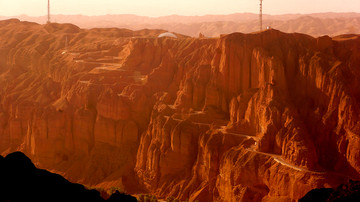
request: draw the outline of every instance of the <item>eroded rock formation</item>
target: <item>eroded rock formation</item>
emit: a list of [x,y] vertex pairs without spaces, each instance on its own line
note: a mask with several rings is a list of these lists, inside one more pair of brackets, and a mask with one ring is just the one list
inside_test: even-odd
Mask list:
[[65,175],[70,180],[107,188],[117,186],[131,192],[148,191],[160,197],[174,196],[183,200],[218,201],[230,201],[293,200],[300,198],[313,188],[335,187],[351,178],[358,179],[360,170],[359,156],[360,136],[359,110],[360,91],[357,87],[360,82],[360,38],[356,35],[345,35],[334,38],[326,37],[314,38],[300,34],[287,34],[271,29],[261,33],[247,34],[236,33],[213,39],[198,39],[181,36],[175,38],[156,38],[162,30],[148,30],[134,31],[115,29],[97,29],[83,30],[71,25],[50,24],[44,25],[9,20],[0,22],[0,101],[0,149],[3,154],[19,149],[26,153],[41,167],[54,170]]

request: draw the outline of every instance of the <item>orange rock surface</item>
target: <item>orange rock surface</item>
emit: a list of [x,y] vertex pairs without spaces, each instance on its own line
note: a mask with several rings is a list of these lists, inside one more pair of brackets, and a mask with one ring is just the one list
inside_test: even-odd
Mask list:
[[217,201],[291,201],[301,198],[311,189],[323,187],[335,187],[351,178],[358,179],[360,171],[360,113],[359,109],[360,93],[360,37],[356,35],[345,35],[333,38],[325,36],[316,38],[301,34],[287,34],[271,29],[261,33],[245,34],[236,33],[213,39],[188,38],[180,35],[176,38],[157,38],[162,30],[145,30],[135,31],[116,29],[96,29],[84,30],[70,24],[52,24],[42,25],[14,20],[0,21],[0,152],[4,154],[17,150],[23,151],[40,167],[61,173],[72,181],[105,188],[118,187],[133,193],[150,192],[162,198],[173,196],[182,200]]

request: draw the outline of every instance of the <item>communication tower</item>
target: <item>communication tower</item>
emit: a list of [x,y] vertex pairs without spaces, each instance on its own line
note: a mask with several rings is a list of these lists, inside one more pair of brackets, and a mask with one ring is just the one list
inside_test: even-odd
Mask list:
[[259,15],[260,27],[260,31],[262,31],[262,1],[264,0],[260,0],[260,11]]
[[48,10],[47,23],[51,23],[50,20],[50,0],[48,0]]

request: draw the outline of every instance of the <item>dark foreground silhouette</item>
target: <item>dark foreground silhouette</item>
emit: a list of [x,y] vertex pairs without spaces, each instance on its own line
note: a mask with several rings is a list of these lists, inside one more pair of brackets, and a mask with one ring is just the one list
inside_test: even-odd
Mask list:
[[[83,185],[72,183],[68,181],[60,175],[51,173],[45,170],[37,169],[28,157],[24,154],[20,152],[16,152],[10,154],[5,157],[0,156],[0,202],[7,201],[46,201],[50,202],[55,201],[105,201],[97,190],[87,190]],[[135,197],[134,197],[117,192],[110,196],[110,198],[106,201],[137,201]]]
[[327,188],[318,189],[314,189],[307,193],[303,198],[298,201],[301,202],[355,202],[360,201],[360,181],[354,181],[350,180],[347,184],[343,184],[341,185],[335,189]]

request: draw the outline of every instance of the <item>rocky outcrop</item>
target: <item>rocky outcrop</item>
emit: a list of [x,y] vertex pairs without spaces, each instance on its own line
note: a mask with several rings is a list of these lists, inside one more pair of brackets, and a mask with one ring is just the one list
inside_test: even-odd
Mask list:
[[356,87],[359,83],[360,73],[359,68],[360,40],[357,35],[345,35],[333,38],[327,37],[314,38],[300,34],[287,34],[271,29],[261,33],[247,34],[236,33],[213,39],[197,39],[180,36],[176,39],[153,37],[163,31],[133,31],[114,29],[100,29],[82,30],[70,25],[40,25],[10,20],[0,22],[1,39],[8,38],[0,41],[1,72],[0,147],[2,153],[7,153],[18,149],[24,151],[38,166],[62,173],[70,180],[104,188],[118,187],[131,192],[149,192],[163,198],[170,196],[182,199],[206,201],[248,201],[295,200],[300,198],[313,188],[335,187],[351,178],[356,180],[359,176],[359,98],[360,92]]

